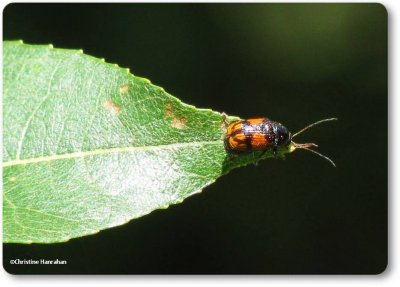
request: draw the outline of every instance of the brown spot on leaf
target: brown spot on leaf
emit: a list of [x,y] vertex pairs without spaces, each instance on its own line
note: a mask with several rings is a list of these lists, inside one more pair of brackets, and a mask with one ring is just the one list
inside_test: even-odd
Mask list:
[[121,110],[121,108],[109,100],[106,100],[103,104],[104,108],[105,108],[109,111],[114,115],[117,115]]
[[172,124],[171,122],[172,127],[176,128],[177,129],[183,129],[185,128],[187,123],[187,119],[182,117],[183,118],[179,118],[175,117],[172,120]]
[[120,93],[127,93],[129,90],[129,85],[127,84],[123,84],[125,85],[120,86]]
[[167,104],[165,108],[165,115],[168,117],[172,117],[174,116],[172,108],[172,105],[171,104]]
[[180,117],[176,115],[175,114],[172,107],[172,104],[168,103],[165,107],[165,113],[166,117],[171,118],[172,118],[171,125],[174,128],[179,129],[183,129],[185,128],[187,123],[187,119],[184,117]]

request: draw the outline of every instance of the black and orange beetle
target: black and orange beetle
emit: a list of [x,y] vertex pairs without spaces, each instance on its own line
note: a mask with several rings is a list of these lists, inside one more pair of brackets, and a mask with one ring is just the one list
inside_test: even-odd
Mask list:
[[304,144],[295,143],[292,139],[306,130],[320,123],[328,121],[337,120],[336,118],[331,118],[318,121],[309,125],[292,135],[287,128],[278,122],[272,121],[266,118],[256,118],[244,120],[240,120],[228,123],[226,119],[226,115],[224,115],[224,121],[227,130],[224,140],[225,149],[230,154],[239,154],[249,152],[263,151],[260,156],[271,149],[275,157],[279,147],[287,147],[291,145],[295,148],[304,149],[312,152],[324,158],[335,166],[334,162],[329,158],[309,148],[316,147],[318,146],[313,143],[302,143]]

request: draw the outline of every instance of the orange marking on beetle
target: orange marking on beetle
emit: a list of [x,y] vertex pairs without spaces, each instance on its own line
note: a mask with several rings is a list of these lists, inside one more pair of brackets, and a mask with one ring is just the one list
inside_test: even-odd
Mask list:
[[271,143],[266,139],[264,134],[256,133],[252,135],[251,141],[251,145],[253,150],[263,150],[271,145]]
[[252,119],[248,119],[247,122],[248,122],[252,125],[255,125],[263,123],[263,122],[268,119],[265,118],[256,118]]
[[120,107],[115,104],[111,101],[110,100],[106,100],[103,104],[104,108],[106,108],[109,112],[110,110],[111,114],[116,115],[120,113],[121,109]]
[[244,141],[239,140],[235,138],[230,138],[229,141],[229,146],[235,149],[236,150],[246,150],[247,145],[246,144]]
[[238,133],[240,134],[237,134],[231,137],[234,140],[238,142],[245,142],[246,138],[246,136],[242,133]]
[[237,133],[241,132],[242,128],[242,124],[241,122],[238,122],[234,123],[228,126],[227,130],[227,134],[232,135],[236,133]]

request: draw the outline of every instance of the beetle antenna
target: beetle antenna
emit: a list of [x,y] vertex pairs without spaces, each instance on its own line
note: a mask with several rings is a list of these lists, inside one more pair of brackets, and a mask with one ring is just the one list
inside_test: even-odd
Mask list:
[[335,162],[334,164],[333,160],[326,156],[310,148],[311,147],[317,147],[319,146],[314,143],[308,143],[300,144],[293,142],[292,142],[295,148],[297,148],[307,150],[323,158],[328,161],[335,167],[336,167]]
[[324,122],[336,120],[339,120],[336,118],[327,118],[329,119],[324,119],[311,124],[305,127],[299,131],[292,135],[292,139],[293,138],[298,135],[302,133],[312,127]]

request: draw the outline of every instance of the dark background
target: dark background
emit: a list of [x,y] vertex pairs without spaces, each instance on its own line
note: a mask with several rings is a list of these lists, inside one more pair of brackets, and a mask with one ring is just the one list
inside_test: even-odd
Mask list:
[[[340,121],[319,126],[299,137],[298,141],[315,141],[320,144],[319,151],[330,156],[338,164],[335,169],[326,161],[306,151],[297,151],[283,160],[267,160],[258,165],[237,169],[219,179],[201,193],[165,210],[159,210],[122,226],[60,244],[44,245],[4,244],[4,267],[10,273],[113,273],[144,274],[152,273],[265,274],[326,274],[345,273],[362,274],[383,272],[387,264],[387,158],[388,154],[387,37],[387,11],[379,4],[71,4],[10,4],[3,11],[4,40],[22,39],[27,43],[52,44],[56,47],[82,49],[86,53],[129,68],[136,75],[145,77],[187,103],[224,112],[244,118],[263,116],[282,122],[293,132],[318,119],[336,116]],[[69,261],[67,266],[10,265],[9,260],[16,259],[56,259]]]

